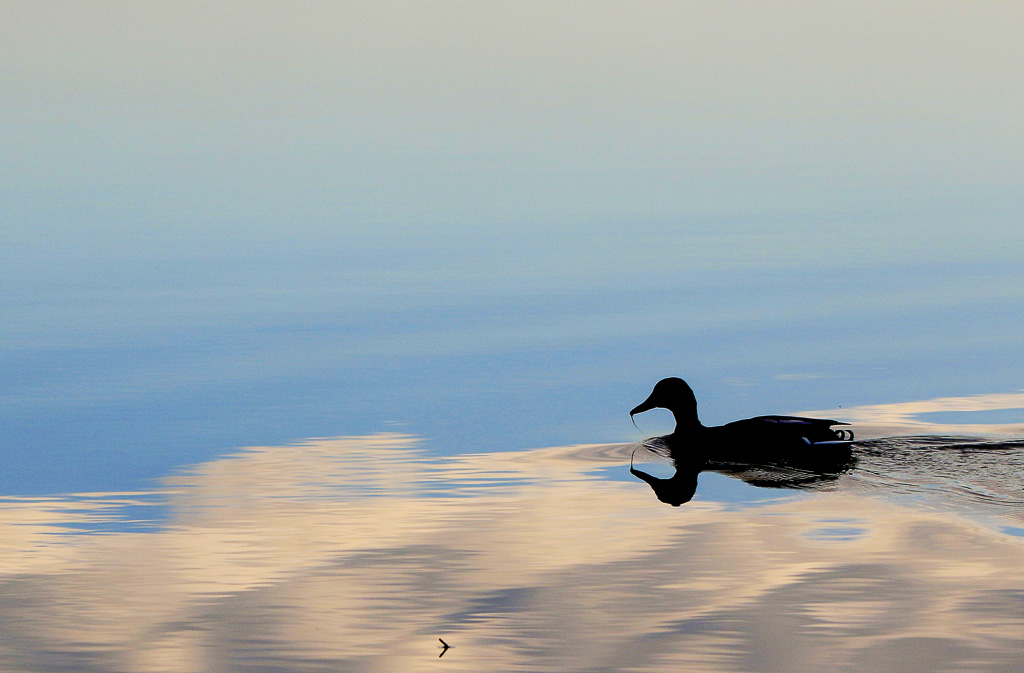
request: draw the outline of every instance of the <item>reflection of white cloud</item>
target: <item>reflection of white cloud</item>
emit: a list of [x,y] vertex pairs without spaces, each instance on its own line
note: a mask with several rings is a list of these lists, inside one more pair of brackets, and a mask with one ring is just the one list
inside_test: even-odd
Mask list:
[[147,506],[153,504],[153,493],[143,492],[123,493],[86,493],[73,496],[41,497],[0,497],[0,576],[39,571],[45,568],[59,568],[72,557],[80,543],[86,544],[87,540],[75,540],[74,536],[86,529],[112,521],[122,521],[123,508],[127,506]]
[[[626,447],[575,447],[433,459],[417,451],[413,437],[393,434],[307,442],[296,446],[255,448],[204,464],[171,481],[166,496],[170,519],[160,530],[83,536],[39,535],[13,544],[6,555],[0,613],[6,631],[0,656],[24,671],[73,665],[76,670],[192,671],[261,668],[288,670],[630,670],[777,671],[820,670],[822,662],[857,669],[864,660],[889,661],[902,670],[925,670],[928,651],[982,664],[1020,657],[1024,619],[1016,587],[1024,585],[1023,542],[949,511],[897,505],[847,489],[739,509],[699,500],[679,509],[663,506],[641,482],[598,479],[595,469],[628,461]],[[22,521],[37,521],[36,529],[61,525],[52,501],[0,503],[0,534],[8,538]],[[857,526],[859,535],[822,535],[836,526]],[[438,661],[437,636],[457,647]]]
[[957,397],[948,397],[919,401],[800,412],[804,415],[834,418],[856,424],[859,437],[916,434],[979,435],[1024,435],[1024,423],[1002,424],[989,424],[971,423],[957,424],[928,422],[917,417],[922,414],[940,412],[969,412],[1014,409],[1021,409],[1024,418],[1024,392]]

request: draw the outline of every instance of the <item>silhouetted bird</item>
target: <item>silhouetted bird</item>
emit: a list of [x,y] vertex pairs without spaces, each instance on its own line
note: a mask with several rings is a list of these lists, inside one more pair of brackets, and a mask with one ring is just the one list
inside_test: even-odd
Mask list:
[[643,447],[657,454],[670,457],[677,472],[670,478],[657,478],[633,467],[631,458],[630,472],[650,485],[660,501],[677,506],[692,499],[696,491],[698,474],[707,469],[737,477],[754,485],[781,488],[815,488],[832,481],[856,463],[851,451],[852,430],[831,430],[832,425],[847,425],[838,421],[787,416],[762,416],[713,427],[706,427],[698,420],[696,399],[690,387],[681,379],[672,377],[660,381],[647,399],[630,412],[630,417],[654,408],[665,408],[672,412],[677,423],[673,434],[644,441]]
[[846,446],[853,438],[853,432],[846,430],[833,430],[831,426],[848,424],[832,420],[787,416],[761,416],[733,422],[722,426],[706,427],[699,421],[695,396],[688,384],[680,378],[671,377],[659,381],[647,399],[629,412],[631,417],[654,408],[664,408],[672,412],[676,422],[675,431],[664,440],[676,446],[686,444],[704,447],[713,452],[706,457],[713,457],[714,450],[730,452],[744,449],[744,456],[750,451],[778,451],[784,449],[802,451],[815,445]]

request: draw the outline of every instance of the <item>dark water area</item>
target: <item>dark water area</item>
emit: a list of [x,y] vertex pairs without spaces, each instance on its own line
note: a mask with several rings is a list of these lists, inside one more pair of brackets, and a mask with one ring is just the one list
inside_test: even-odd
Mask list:
[[[1024,441],[925,436],[869,440],[852,445],[856,464],[835,479],[796,489],[752,486],[735,474],[704,471],[692,502],[669,508],[628,471],[630,458],[643,444],[597,445],[442,456],[431,455],[414,436],[391,433],[250,448],[193,467],[150,491],[0,500],[3,578],[0,582],[0,617],[5,625],[0,654],[5,670],[236,670],[240,671],[481,670],[592,671],[608,670],[809,671],[827,667],[845,671],[1015,671],[1024,656]],[[652,454],[645,459],[652,471],[660,459]]]

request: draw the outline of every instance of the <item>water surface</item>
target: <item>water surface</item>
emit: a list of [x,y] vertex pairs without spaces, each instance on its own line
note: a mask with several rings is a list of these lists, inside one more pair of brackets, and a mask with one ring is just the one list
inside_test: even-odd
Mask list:
[[[0,668],[7,670],[652,670],[1013,670],[1021,619],[1018,439],[1024,435],[1020,325],[1024,324],[1024,172],[1021,4],[586,3],[131,3],[97,0],[87,3],[5,3],[0,34],[0,356]],[[805,410],[855,423],[862,453],[855,469],[804,490],[766,489],[720,473],[701,473],[695,500],[675,510],[629,473],[626,446],[672,428],[666,413],[647,413],[635,430],[625,415],[666,375],[689,380],[706,424]],[[672,467],[638,455],[651,474]],[[438,659],[438,637],[455,646]]]
[[[626,469],[635,445],[598,445],[432,457],[414,436],[390,433],[246,449],[190,468],[153,491],[0,501],[3,533],[0,617],[6,626],[0,654],[8,670],[182,671],[491,670],[582,671],[608,670],[807,671],[829,668],[853,671],[1012,671],[1020,665],[1024,627],[1024,445],[1018,440],[983,441],[940,437],[868,440],[856,446],[857,466],[834,482],[804,490],[757,488],[716,473],[703,473],[695,500],[677,509],[663,504]],[[454,647],[441,657],[439,637]]]

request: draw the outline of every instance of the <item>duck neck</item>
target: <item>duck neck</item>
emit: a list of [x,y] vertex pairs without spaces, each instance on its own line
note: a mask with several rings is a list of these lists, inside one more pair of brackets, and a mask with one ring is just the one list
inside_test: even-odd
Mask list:
[[683,410],[679,409],[671,409],[676,422],[675,434],[688,434],[700,430],[704,427],[699,420],[696,407]]

